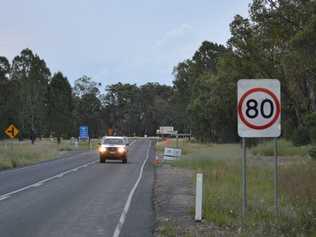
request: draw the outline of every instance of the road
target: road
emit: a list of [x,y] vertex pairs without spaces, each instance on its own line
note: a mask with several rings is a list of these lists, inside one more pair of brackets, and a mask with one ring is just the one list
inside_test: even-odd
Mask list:
[[0,237],[51,237],[55,236],[76,237],[86,236],[90,237],[97,236],[152,236],[154,217],[152,205],[153,168],[150,161],[154,156],[153,142],[144,139],[133,142],[129,147],[128,164],[123,164],[115,161],[104,164],[99,163],[97,153],[93,151],[76,154],[70,157],[54,160],[23,168],[0,172]]

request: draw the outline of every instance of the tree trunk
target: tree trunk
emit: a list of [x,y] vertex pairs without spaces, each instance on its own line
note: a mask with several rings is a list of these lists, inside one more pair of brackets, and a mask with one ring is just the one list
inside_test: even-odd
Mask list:
[[316,112],[316,91],[315,93],[316,88],[315,84],[313,80],[315,78],[308,78],[310,79],[306,79],[306,83],[308,92],[308,96],[310,101],[310,107],[312,112]]

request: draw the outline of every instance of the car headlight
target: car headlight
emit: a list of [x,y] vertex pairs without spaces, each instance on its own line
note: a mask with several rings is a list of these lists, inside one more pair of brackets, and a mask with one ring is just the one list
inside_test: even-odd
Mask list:
[[127,150],[123,147],[119,147],[118,150],[119,153],[123,153]]
[[102,153],[106,152],[107,148],[103,146],[100,146],[99,148],[99,152]]

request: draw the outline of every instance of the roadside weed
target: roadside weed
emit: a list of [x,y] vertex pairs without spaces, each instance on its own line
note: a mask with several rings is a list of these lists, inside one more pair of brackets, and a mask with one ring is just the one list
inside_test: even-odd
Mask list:
[[[265,145],[259,145],[259,148],[252,148],[248,155],[248,168],[247,172],[248,184],[248,207],[246,217],[242,224],[241,215],[240,148],[240,144],[226,144],[200,145],[198,149],[194,149],[194,145],[186,142],[188,152],[178,160],[170,162],[172,166],[192,169],[197,172],[203,172],[204,176],[205,194],[204,217],[206,220],[231,231],[241,236],[311,236],[316,233],[316,162],[303,157],[307,150],[304,148],[291,147],[290,143],[283,140],[279,146],[286,145],[282,154],[291,154],[297,156],[296,162],[287,162],[287,160],[280,162],[280,178],[281,210],[279,218],[275,217],[273,188],[273,159],[258,159],[259,154],[266,155],[271,153],[263,151],[265,146],[274,147],[269,144]],[[257,156],[251,156],[252,151]]]

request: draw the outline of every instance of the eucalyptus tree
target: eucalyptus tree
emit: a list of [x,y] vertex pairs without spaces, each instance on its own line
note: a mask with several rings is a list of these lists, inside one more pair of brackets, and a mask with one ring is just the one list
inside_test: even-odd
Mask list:
[[44,60],[37,55],[34,55],[30,49],[24,49],[20,54],[13,59],[11,73],[11,79],[15,86],[16,106],[18,111],[17,118],[18,122],[21,127],[21,130],[27,134],[31,131],[36,131],[39,135],[47,133],[48,129],[46,121],[47,117],[47,92],[50,75],[50,71],[47,66]]
[[64,137],[67,138],[71,136],[72,132],[72,123],[73,119],[72,114],[73,107],[72,94],[72,89],[67,79],[61,72],[56,72],[58,73],[54,74],[50,81],[48,91],[48,117],[50,132],[54,134],[60,142],[60,137]]

